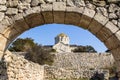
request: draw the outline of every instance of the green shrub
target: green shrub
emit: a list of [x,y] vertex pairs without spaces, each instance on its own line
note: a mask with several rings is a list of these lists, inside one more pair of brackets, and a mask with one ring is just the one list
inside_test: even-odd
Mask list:
[[28,52],[25,54],[25,58],[32,61],[36,63],[39,63],[41,65],[48,64],[49,65],[53,65],[51,64],[55,61],[54,60],[55,55],[53,54],[51,54],[51,52],[55,52],[55,50],[44,50],[44,48],[40,45],[39,45],[36,43],[34,43],[34,40],[30,38],[24,38],[26,39],[18,38],[17,40],[13,42],[9,48],[10,51],[19,52]]
[[48,64],[49,65],[53,65],[51,64],[55,61],[54,60],[55,55],[50,53],[52,52],[48,50],[44,50],[42,46],[38,45],[34,46],[31,50],[30,49],[26,55],[26,59],[30,60],[36,63],[39,63],[41,65]]

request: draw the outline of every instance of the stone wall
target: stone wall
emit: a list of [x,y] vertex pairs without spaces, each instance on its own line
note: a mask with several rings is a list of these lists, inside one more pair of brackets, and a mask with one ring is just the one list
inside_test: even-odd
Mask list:
[[104,79],[105,78],[108,80],[109,76],[109,70],[105,69],[112,66],[113,66],[114,62],[114,58],[113,58],[112,54],[108,53],[103,54],[105,53],[98,54],[96,53],[58,53],[56,54],[55,63],[54,61],[53,66],[45,66],[45,79],[49,80],[49,79],[53,80],[54,79],[68,79],[68,80],[72,78],[79,79],[79,78],[83,78],[85,77],[90,79],[91,78],[98,72],[99,74],[103,74],[104,75]]
[[72,69],[70,68],[74,69],[72,68],[77,69],[82,69],[85,68],[83,69],[88,68],[86,69],[91,68],[97,69],[100,68],[105,68],[113,65],[114,61],[112,54],[108,53],[99,53],[101,54],[95,53],[57,53],[56,56],[55,61],[53,65],[54,66],[67,69]]
[[36,63],[31,62],[25,59],[21,56],[18,56],[14,54],[8,53],[10,54],[5,55],[4,58],[4,62],[3,60],[0,64],[0,80],[43,80],[44,74],[44,67],[39,65]]
[[82,78],[85,78],[90,79],[95,77],[93,76],[101,76],[99,77],[103,79],[100,80],[108,80],[109,78],[109,70],[104,69],[90,70],[85,70],[71,69],[68,70],[63,68],[59,68],[54,66],[50,67],[51,66],[45,66],[45,72],[44,79],[47,80],[57,80],[64,79],[62,80],[66,79],[64,80],[70,80],[74,79],[74,80]]
[[90,78],[94,77],[97,72],[98,72],[99,75],[104,75],[104,78],[107,79],[109,78],[109,71],[103,68],[105,68],[113,65],[114,61],[114,60],[111,54],[109,53],[102,54],[92,53],[54,53],[56,54],[55,61],[52,66],[44,65],[46,66],[40,66],[39,64],[31,62],[25,59],[24,60],[24,56],[20,56],[21,54],[25,54],[23,53],[19,53],[19,55],[12,54],[8,52],[4,55],[4,59],[3,60],[0,64],[0,80],[48,80],[53,79],[51,80],[58,79],[66,79],[70,80],[72,78],[76,79],[83,78],[83,77]]

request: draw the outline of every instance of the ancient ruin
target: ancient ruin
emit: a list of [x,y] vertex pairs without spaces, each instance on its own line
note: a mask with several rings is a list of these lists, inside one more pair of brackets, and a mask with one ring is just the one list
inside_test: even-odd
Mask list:
[[[25,31],[32,28],[45,24],[49,24],[53,23],[64,24],[76,25],[77,26],[88,30],[95,35],[98,39],[102,41],[110,51],[114,57],[117,68],[118,77],[120,77],[120,29],[120,1],[118,0],[72,0],[0,0],[0,16],[1,14],[0,21],[0,58],[1,62],[0,63],[4,64],[3,67],[7,66],[8,61],[4,61],[4,59],[5,55],[9,52],[6,52],[8,47],[13,40],[19,35]],[[2,76],[3,75],[4,77],[4,74],[1,70],[0,72]],[[1,79],[1,80],[5,80],[8,78],[7,77],[5,79]],[[9,60],[9,55],[8,58]]]

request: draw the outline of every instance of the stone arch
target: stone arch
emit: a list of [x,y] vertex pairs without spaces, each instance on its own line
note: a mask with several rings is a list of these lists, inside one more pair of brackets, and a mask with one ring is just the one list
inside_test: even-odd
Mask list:
[[[17,1],[10,2],[12,3],[4,2],[4,0],[0,3],[0,4],[5,7],[5,6],[9,6],[4,9],[1,8],[0,13],[2,17],[0,19],[0,53],[1,57],[6,50],[8,46],[16,37],[22,33],[27,30],[35,27],[41,25],[50,23],[67,24],[75,25],[83,28],[88,30],[101,40],[108,48],[112,53],[116,61],[118,69],[118,72],[120,72],[120,34],[119,25],[114,24],[109,17],[107,17],[102,14],[98,12],[94,9],[89,8],[91,7],[86,7],[85,4],[81,6],[72,6],[65,2],[53,2],[41,4],[34,5],[29,2],[27,2],[29,7],[22,10],[16,9],[20,3],[16,5]],[[93,6],[96,6],[94,5],[90,4]],[[118,17],[117,22],[119,18],[120,17]],[[32,6],[29,6],[30,5]]]

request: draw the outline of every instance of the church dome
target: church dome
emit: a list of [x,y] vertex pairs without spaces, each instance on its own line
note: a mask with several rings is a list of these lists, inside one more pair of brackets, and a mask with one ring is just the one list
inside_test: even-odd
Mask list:
[[67,35],[63,33],[62,33],[57,36],[59,37],[67,37]]

